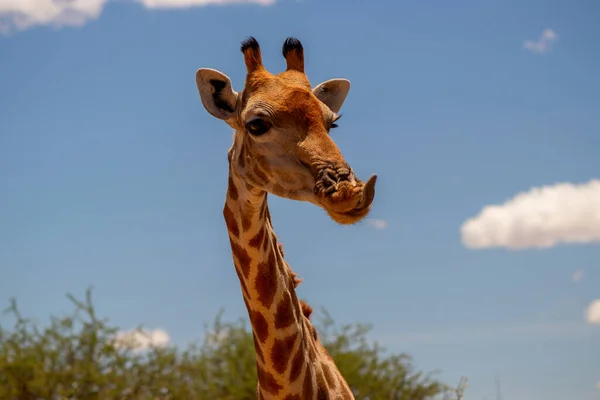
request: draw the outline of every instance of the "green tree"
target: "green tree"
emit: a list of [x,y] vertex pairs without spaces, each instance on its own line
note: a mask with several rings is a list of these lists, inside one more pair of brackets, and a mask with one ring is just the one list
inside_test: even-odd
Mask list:
[[[231,400],[254,399],[257,379],[252,335],[243,318],[233,322],[223,322],[221,311],[210,326],[206,326],[204,338],[200,344],[194,343],[183,349],[153,346],[142,352],[133,344],[118,339],[119,329],[96,315],[91,298],[91,290],[87,290],[85,302],[68,295],[75,307],[73,314],[65,317],[52,317],[45,329],[22,316],[14,299],[7,310],[16,320],[10,331],[0,325],[0,399],[5,400],[96,400],[203,399]],[[409,355],[388,355],[376,344],[369,343],[367,336],[371,326],[359,324],[338,327],[324,311],[320,320],[316,323],[321,339],[360,400],[406,400],[461,399],[465,384],[464,380],[454,389],[426,374],[414,370]],[[144,333],[140,326],[137,332]]]

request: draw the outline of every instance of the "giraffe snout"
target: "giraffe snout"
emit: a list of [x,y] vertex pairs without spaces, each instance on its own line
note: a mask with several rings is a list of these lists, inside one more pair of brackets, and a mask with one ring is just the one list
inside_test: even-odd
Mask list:
[[322,167],[318,170],[316,182],[314,189],[315,195],[320,198],[323,204],[328,209],[340,213],[349,212],[358,206],[363,198],[364,183],[357,179],[351,168],[347,165],[336,166],[334,165],[327,165]]
[[352,224],[357,222],[366,216],[369,212],[375,196],[375,187],[377,176],[373,174],[366,183],[358,179],[350,167],[346,165],[336,167],[332,165],[322,166],[318,171],[314,192],[321,204],[333,220],[342,224]]

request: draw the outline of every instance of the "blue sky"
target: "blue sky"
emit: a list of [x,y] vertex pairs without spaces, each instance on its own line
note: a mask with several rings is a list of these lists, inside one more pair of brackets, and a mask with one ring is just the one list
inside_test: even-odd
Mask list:
[[80,295],[92,284],[98,312],[126,330],[139,324],[166,331],[174,344],[196,340],[222,307],[228,320],[246,316],[221,213],[225,194],[230,128],[204,111],[195,86],[194,73],[200,67],[216,68],[230,76],[236,90],[242,89],[245,68],[238,44],[250,34],[260,41],[266,66],[276,73],[285,67],[280,51],[283,40],[293,34],[305,44],[307,73],[313,84],[340,76],[353,82],[333,138],[360,177],[378,173],[378,188],[371,220],[356,226],[337,226],[316,206],[270,197],[274,225],[292,267],[305,279],[298,294],[316,308],[325,307],[338,323],[369,322],[375,326],[371,336],[393,351],[412,354],[419,369],[438,370],[447,382],[469,377],[468,399],[494,399],[496,377],[506,400],[592,400],[600,396],[600,307],[599,300],[600,220],[600,94],[600,6],[591,0],[410,2],[275,1],[202,6],[200,1],[146,0],[52,2],[39,0],[34,8],[15,0],[0,0],[0,221],[0,303],[16,296],[25,314],[41,320],[72,310],[65,293]]

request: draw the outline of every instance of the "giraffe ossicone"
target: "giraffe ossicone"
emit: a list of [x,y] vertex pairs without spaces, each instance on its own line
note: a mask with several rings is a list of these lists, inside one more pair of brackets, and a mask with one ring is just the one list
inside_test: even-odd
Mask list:
[[211,115],[226,122],[234,130],[233,143],[228,152],[229,168],[228,188],[223,213],[228,231],[236,271],[252,328],[256,354],[258,378],[257,395],[259,399],[354,399],[353,393],[320,341],[310,318],[312,310],[309,305],[297,298],[296,288],[301,281],[284,260],[283,249],[274,232],[267,204],[267,193],[294,200],[310,202],[324,209],[332,220],[341,224],[354,224],[368,215],[374,199],[376,175],[364,182],[358,179],[329,134],[340,117],[339,111],[349,91],[350,83],[347,79],[331,79],[312,87],[304,71],[304,49],[299,39],[289,38],[284,41],[282,53],[286,61],[286,71],[275,75],[267,71],[262,62],[260,46],[251,36],[241,46],[247,71],[244,88],[239,93],[235,91],[229,78],[215,69],[201,68],[196,72],[196,81],[202,104]]

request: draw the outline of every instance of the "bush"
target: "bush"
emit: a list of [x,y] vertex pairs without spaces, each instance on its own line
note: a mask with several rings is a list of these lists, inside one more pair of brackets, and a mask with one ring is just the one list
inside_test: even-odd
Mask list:
[[[252,335],[244,319],[233,322],[222,322],[222,311],[216,317],[211,327],[206,325],[204,339],[200,345],[194,343],[181,350],[171,346],[153,346],[143,351],[133,342],[126,342],[118,335],[119,329],[97,317],[92,304],[90,288],[83,302],[68,294],[75,307],[73,314],[62,318],[52,317],[48,326],[42,329],[21,315],[14,299],[6,311],[15,317],[15,325],[8,331],[0,325],[0,399],[13,400],[86,400],[207,399],[231,400],[256,399],[256,381],[255,356]],[[461,399],[466,383],[463,379],[455,390],[421,372],[415,372],[409,356],[403,354],[386,356],[381,347],[366,340],[371,326],[359,324],[337,327],[325,311],[317,324],[321,339],[355,393],[357,400],[373,400],[377,399],[406,400]],[[138,333],[143,334],[143,329],[139,326]]]

